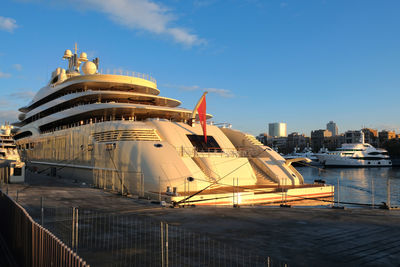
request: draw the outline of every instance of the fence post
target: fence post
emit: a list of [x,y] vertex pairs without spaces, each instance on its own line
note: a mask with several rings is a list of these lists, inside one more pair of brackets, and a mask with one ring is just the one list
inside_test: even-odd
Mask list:
[[165,243],[165,266],[168,267],[168,223],[166,223],[165,226],[165,237],[166,235],[165,240],[166,238]]
[[161,203],[161,179],[159,175],[158,179],[159,177],[159,194],[158,195],[160,203]]
[[124,174],[121,170],[121,195],[124,195]]
[[72,212],[73,213],[72,216],[72,235],[71,248],[74,249],[75,243],[75,207],[73,207]]
[[40,198],[41,210],[41,225],[44,226],[44,208],[43,201],[43,197]]
[[77,207],[75,210],[76,211],[75,220],[75,231],[76,237],[75,235],[75,240],[76,254],[78,251],[78,236],[79,224],[78,220],[79,210]]
[[160,225],[160,233],[161,241],[160,239],[161,245],[161,267],[164,267],[164,234],[163,223],[161,220]]
[[144,175],[145,174],[141,173],[141,197],[144,197]]

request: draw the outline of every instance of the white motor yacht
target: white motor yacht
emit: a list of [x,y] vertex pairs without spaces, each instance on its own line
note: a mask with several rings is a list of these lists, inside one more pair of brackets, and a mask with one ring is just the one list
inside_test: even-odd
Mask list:
[[324,166],[331,167],[385,167],[392,166],[392,162],[388,153],[385,149],[376,148],[369,144],[364,142],[364,137],[361,131],[361,138],[360,143],[341,144],[343,145],[335,151],[329,151],[325,153],[320,153],[316,154],[319,160]]

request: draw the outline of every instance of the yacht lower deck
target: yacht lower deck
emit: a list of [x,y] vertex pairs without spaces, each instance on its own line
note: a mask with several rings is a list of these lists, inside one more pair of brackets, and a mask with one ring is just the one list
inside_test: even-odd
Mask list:
[[[170,196],[166,194],[161,194],[160,199],[178,206],[190,205],[203,206],[211,206],[215,205],[219,206],[262,205],[278,205],[285,204],[303,206],[307,206],[326,205],[333,201],[334,193],[334,186],[330,185],[312,184],[308,184],[285,186],[280,185],[276,183],[270,183],[272,184],[247,186],[227,186],[201,191],[192,191],[180,192],[175,196]],[[151,192],[157,196],[157,192]]]

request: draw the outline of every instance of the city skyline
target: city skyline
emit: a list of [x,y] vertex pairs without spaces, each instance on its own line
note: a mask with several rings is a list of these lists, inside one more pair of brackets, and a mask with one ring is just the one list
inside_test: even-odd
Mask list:
[[231,123],[234,128],[256,135],[267,130],[266,123],[276,121],[287,122],[287,133],[298,132],[307,134],[316,129],[325,129],[326,123],[333,119],[339,127],[339,131],[360,129],[364,127],[400,132],[400,107],[397,102],[400,96],[399,57],[400,38],[397,32],[400,25],[400,19],[396,11],[400,9],[400,3],[392,1],[354,1],[342,2],[325,0],[304,2],[286,1],[267,2],[255,1],[166,1],[162,3],[146,0],[121,0],[110,2],[102,0],[96,1],[16,1],[6,0],[1,3],[0,23],[0,123],[17,121],[18,108],[28,103],[35,93],[48,82],[52,71],[57,67],[66,68],[66,63],[61,58],[65,49],[72,49],[76,41],[80,52],[85,51],[90,58],[99,57],[102,71],[134,71],[151,74],[157,79],[160,95],[181,100],[183,107],[192,109],[204,90],[211,92],[207,96],[207,111],[214,115],[213,121]]
[[[312,131],[325,130],[332,132],[329,128],[329,125],[332,123],[336,128],[337,131],[338,129],[337,123],[333,121],[329,121],[326,125],[326,127],[324,128],[320,128],[312,129],[308,135],[306,132],[298,131],[290,131],[286,129],[290,129],[289,128],[286,122],[278,122],[268,123],[267,130],[268,131],[260,132],[258,135],[268,134],[268,136],[284,137],[294,133],[303,134],[308,137],[310,137]],[[364,129],[370,129],[375,130],[378,132],[386,132],[384,131],[391,132],[395,132],[396,134],[400,134],[400,132],[393,129],[379,129],[368,127],[362,126],[361,128],[357,129],[347,129],[343,130],[343,132],[339,131],[335,134],[332,133],[332,136],[345,134],[346,132],[355,131],[360,131]],[[284,124],[284,130],[285,134],[283,135],[275,135],[271,134],[271,124],[274,132],[276,127],[275,124]]]

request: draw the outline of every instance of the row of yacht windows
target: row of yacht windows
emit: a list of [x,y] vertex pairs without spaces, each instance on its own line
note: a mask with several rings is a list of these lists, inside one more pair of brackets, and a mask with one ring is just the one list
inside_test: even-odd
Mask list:
[[87,91],[112,91],[133,92],[138,92],[138,90],[134,88],[115,87],[105,88],[89,88],[91,89],[80,88],[72,89],[69,87],[60,90],[51,94],[36,102],[30,106],[29,107],[31,110],[44,104],[53,100],[61,97],[67,95],[74,94]]
[[39,127],[42,134],[49,133],[61,130],[82,126],[84,125],[98,123],[110,121],[144,121],[148,119],[165,119],[170,121],[179,122],[183,122],[187,123],[187,120],[182,119],[180,120],[178,119],[157,117],[150,118],[148,114],[143,115],[129,116],[120,115],[102,116],[94,117],[86,119],[75,120],[71,122],[67,123],[63,120],[56,122],[50,123]]
[[[134,100],[130,98],[122,99],[113,99],[101,98],[100,100],[98,96],[92,96],[92,98],[84,101],[80,100],[74,99],[68,101],[57,105],[40,112],[24,120],[24,123],[27,124],[55,113],[75,107],[80,106],[99,103],[124,103],[150,105],[156,105],[154,100],[148,100],[150,101],[142,100]],[[84,96],[87,98],[89,96]]]

